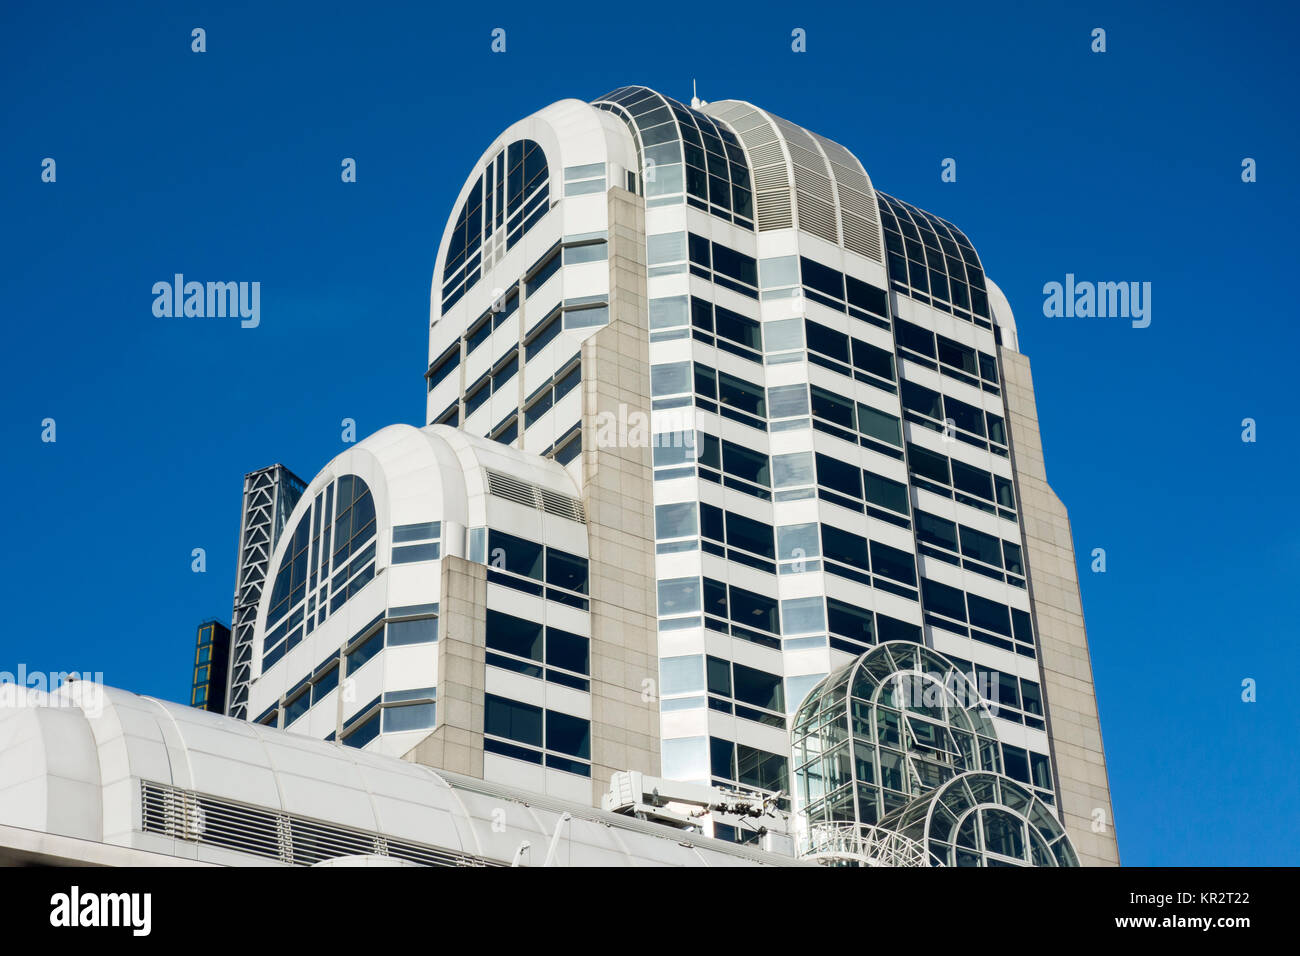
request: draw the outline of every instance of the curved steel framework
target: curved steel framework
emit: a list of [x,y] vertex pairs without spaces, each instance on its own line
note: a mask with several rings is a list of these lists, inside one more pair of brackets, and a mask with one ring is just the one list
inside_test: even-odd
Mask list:
[[978,772],[961,775],[883,820],[880,826],[927,847],[934,858],[950,866],[1079,866],[1078,859],[1062,826],[1044,802],[1015,781],[1002,775]]
[[943,862],[928,853],[924,844],[895,831],[877,826],[860,826],[848,823],[822,823],[810,829],[810,842],[817,850],[803,854],[804,858],[830,866],[909,867],[942,866]]
[[[1003,754],[992,721],[976,687],[958,666],[942,654],[918,644],[900,641],[882,644],[829,675],[810,692],[795,715],[794,730],[795,796],[801,853],[829,862],[885,865],[1076,865],[1067,837],[1044,802],[1003,774]],[[968,798],[969,807],[960,814],[942,805],[935,811],[935,793]]]
[[650,203],[682,201],[748,229],[754,230],[752,180],[745,152],[733,131],[704,113],[642,86],[622,87],[594,101],[595,107],[618,115],[630,129],[637,143],[643,166],[644,194]]

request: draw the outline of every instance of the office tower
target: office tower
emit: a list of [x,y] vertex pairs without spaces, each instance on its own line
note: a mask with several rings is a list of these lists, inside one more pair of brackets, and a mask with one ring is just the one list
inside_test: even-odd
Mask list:
[[[335,458],[308,486],[266,571],[273,583],[257,610],[250,711],[261,722],[568,799],[601,799],[613,771],[767,794],[794,816],[802,852],[852,862],[870,858],[956,864],[1118,862],[1068,516],[1046,481],[1029,368],[1010,307],[961,229],[874,188],[864,167],[845,147],[742,101],[686,105],[642,87],[626,87],[590,103],[564,99],[508,127],[472,167],[441,238],[431,293],[426,427],[389,426]],[[941,833],[941,806],[967,808]]]
[[232,651],[224,712],[236,718],[246,719],[253,632],[257,610],[267,572],[267,563],[288,518],[303,490],[303,481],[279,463],[245,475],[242,502],[235,591],[232,615]]
[[224,714],[230,657],[231,635],[229,628],[213,619],[198,626],[190,706]]

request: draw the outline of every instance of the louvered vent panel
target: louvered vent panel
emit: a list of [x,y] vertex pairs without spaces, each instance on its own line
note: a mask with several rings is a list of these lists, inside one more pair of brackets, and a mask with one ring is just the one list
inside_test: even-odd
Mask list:
[[505,474],[488,470],[488,485],[490,494],[531,507],[537,507],[535,491],[535,486]]
[[786,142],[793,164],[797,216],[800,228],[838,245],[840,240],[835,201],[828,164],[818,149],[816,142],[806,130],[780,118],[774,118]]
[[870,218],[874,207],[865,194],[854,188],[847,186],[841,181],[838,185],[838,192],[842,210],[861,218]]
[[579,499],[557,493],[500,472],[488,470],[487,475],[490,494],[563,518],[585,524],[586,520],[584,503]]
[[504,865],[461,852],[405,841],[392,840],[382,834],[311,819],[271,809],[251,806],[143,780],[141,831],[201,844],[216,846],[293,865],[308,866],[342,856],[379,855],[402,859],[428,866],[495,866]]
[[840,205],[842,231],[845,248],[863,255],[883,264],[883,247],[873,188],[861,165],[851,152],[841,145],[820,136],[816,136],[831,165],[832,174],[835,178]]
[[878,262],[883,262],[883,253],[880,242],[878,226],[874,220],[863,218],[842,210],[842,218],[845,248]]
[[740,140],[749,156],[755,188],[756,222],[760,231],[792,227],[791,188],[785,155],[775,130],[764,115],[743,103],[711,104],[705,111],[730,126]]

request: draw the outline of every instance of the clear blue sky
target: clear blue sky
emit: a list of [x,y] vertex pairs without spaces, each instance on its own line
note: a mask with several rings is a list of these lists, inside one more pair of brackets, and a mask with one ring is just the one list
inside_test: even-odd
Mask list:
[[[393,422],[423,423],[429,283],[438,239],[469,167],[504,126],[560,97],[592,98],[623,84],[646,84],[678,98],[746,99],[845,144],[861,158],[877,186],[961,225],[1012,303],[1034,372],[1050,477],[1073,519],[1122,856],[1126,864],[1297,863],[1300,806],[1296,630],[1296,354],[1296,14],[1284,4],[1083,5],[837,4],[833,15],[804,4],[748,4],[732,15],[707,4],[586,6],[560,24],[536,6],[479,5],[78,3],[58,7],[6,4],[0,16],[0,232],[5,526],[0,670],[94,670],[115,685],[176,700],[186,697],[195,624],[230,613],[242,473],[280,460],[307,479],[341,449],[340,419],[355,418],[361,436]],[[1083,279],[1151,281],[1153,324],[1139,331],[1120,320],[1043,318],[1041,286],[1070,272]],[[261,281],[262,324],[153,317],[151,286],[179,271],[194,279]],[[341,158],[357,158],[358,183],[340,183]],[[207,53],[190,53],[190,29],[207,29]],[[1092,28],[1108,30],[1108,52],[1090,53]],[[1259,182],[1241,182],[1242,157],[1257,159]],[[491,54],[489,32],[507,29],[507,53]],[[1105,548],[1107,573],[1089,572],[1087,554]],[[1242,679],[1258,680],[1258,703],[1240,702]],[[792,28],[807,30],[808,53],[790,52]],[[1258,420],[1258,442],[1241,442],[1242,418]],[[42,158],[57,160],[57,183],[40,182]],[[939,181],[944,157],[957,159],[957,183]],[[57,443],[41,443],[41,419],[57,420]],[[190,572],[194,547],[207,549],[207,573]]]

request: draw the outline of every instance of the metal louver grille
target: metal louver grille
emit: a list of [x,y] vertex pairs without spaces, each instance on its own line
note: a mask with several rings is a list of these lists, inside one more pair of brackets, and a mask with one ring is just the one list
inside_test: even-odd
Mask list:
[[710,106],[706,112],[727,123],[737,135],[749,155],[755,187],[756,222],[760,231],[793,227],[791,187],[785,155],[775,131],[768,119],[752,107],[742,103],[727,103]]
[[774,121],[784,138],[792,160],[796,192],[796,209],[800,228],[829,241],[839,244],[840,238],[836,214],[836,203],[828,164],[811,134],[805,129],[778,117],[773,117]]
[[392,840],[381,834],[319,821],[278,811],[250,806],[162,784],[142,781],[142,830],[192,842],[211,845],[276,860],[289,865],[308,866],[339,857],[357,855],[389,856],[428,866],[495,866],[504,865],[462,852],[404,841]]
[[845,248],[870,258],[883,264],[883,250],[874,192],[866,173],[852,153],[844,147],[816,134],[812,134],[829,161],[832,176],[835,180],[840,207],[841,225]]
[[847,148],[780,118],[766,114],[745,103],[728,101],[710,104],[704,111],[730,125],[749,154],[755,185],[756,219],[760,231],[792,227],[797,217],[798,227],[879,263],[884,263],[884,249],[873,187],[860,162]]
[[487,470],[488,493],[560,517],[586,524],[585,506],[581,500],[560,494],[500,472]]

